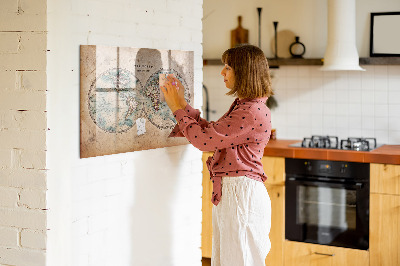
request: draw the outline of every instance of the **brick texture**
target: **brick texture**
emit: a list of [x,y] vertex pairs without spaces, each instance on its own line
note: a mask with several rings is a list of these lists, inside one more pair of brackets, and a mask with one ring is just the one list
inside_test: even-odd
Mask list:
[[0,141],[0,265],[46,265],[46,234],[47,226],[46,197],[46,136],[47,126],[46,103],[47,28],[47,1],[43,0],[34,1],[24,0],[1,0],[0,6]]

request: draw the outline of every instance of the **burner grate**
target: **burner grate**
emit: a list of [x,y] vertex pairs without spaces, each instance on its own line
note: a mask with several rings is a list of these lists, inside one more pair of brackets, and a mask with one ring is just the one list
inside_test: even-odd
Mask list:
[[377,146],[376,138],[347,138],[349,139],[345,139],[341,140],[341,149],[348,150],[364,151],[368,151],[372,149],[375,149]]
[[313,148],[323,148],[338,149],[338,137],[334,136],[322,136],[314,135],[310,138],[304,138],[302,142],[302,147]]

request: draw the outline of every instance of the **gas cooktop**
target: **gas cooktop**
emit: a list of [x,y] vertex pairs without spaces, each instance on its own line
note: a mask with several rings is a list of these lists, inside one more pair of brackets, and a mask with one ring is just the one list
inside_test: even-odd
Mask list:
[[322,136],[314,135],[310,137],[305,137],[302,142],[295,143],[288,146],[294,147],[313,148],[334,149],[345,150],[366,151],[370,151],[382,145],[377,145],[376,138],[351,137],[339,141],[339,138],[336,136]]

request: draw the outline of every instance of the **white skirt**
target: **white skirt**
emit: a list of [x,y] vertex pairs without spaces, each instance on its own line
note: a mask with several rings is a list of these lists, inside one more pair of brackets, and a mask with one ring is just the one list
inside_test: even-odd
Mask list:
[[265,265],[265,259],[271,247],[269,236],[271,221],[271,202],[267,191],[263,183],[244,176],[238,177],[222,177],[222,195],[221,200],[217,206],[213,205],[212,218],[213,227],[212,248],[212,266],[261,266]]

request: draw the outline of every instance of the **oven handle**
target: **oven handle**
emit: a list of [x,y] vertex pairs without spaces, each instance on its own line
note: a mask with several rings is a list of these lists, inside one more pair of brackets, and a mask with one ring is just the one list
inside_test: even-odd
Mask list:
[[349,188],[357,189],[361,189],[363,187],[363,183],[361,182],[351,183],[341,182],[323,181],[319,180],[313,181],[305,180],[301,178],[292,177],[288,177],[287,180],[288,181],[300,183],[306,185],[315,185],[313,186],[320,184],[325,185],[323,184],[328,185],[330,184],[343,186]]

